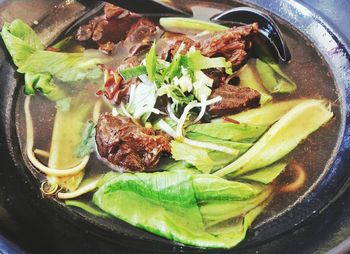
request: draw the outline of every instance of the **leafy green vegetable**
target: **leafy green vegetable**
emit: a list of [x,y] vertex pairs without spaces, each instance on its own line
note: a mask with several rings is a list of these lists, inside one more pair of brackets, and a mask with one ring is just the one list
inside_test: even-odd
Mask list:
[[192,68],[193,66],[194,71],[199,70],[214,68],[225,68],[226,73],[230,75],[232,74],[232,64],[229,62],[223,57],[217,57],[211,58],[203,56],[200,51],[196,50],[193,52],[189,52],[187,55],[191,64]]
[[57,101],[66,98],[66,93],[54,83],[54,82],[51,75],[47,73],[35,73],[27,72],[29,73],[25,73],[25,86],[24,90],[25,94],[30,95],[34,95],[35,91],[39,91],[45,96],[52,101]]
[[147,70],[145,66],[141,65],[135,67],[122,70],[119,71],[120,74],[124,80],[127,80],[133,78],[141,76],[139,75],[147,74]]
[[69,53],[45,51],[36,51],[27,58],[25,62],[18,66],[18,72],[23,73],[29,72],[36,73],[49,73],[60,80],[64,82],[73,82],[80,81],[86,79],[96,79],[102,76],[102,70],[96,65],[106,63],[107,58],[100,53],[96,52],[92,50],[88,50],[82,53]]
[[74,152],[77,157],[81,158],[85,156],[90,154],[94,149],[94,135],[95,125],[92,121],[88,121],[83,132],[81,140],[78,146],[76,147],[75,152]]
[[205,224],[209,226],[214,225],[223,221],[239,216],[248,212],[256,207],[267,199],[271,194],[272,188],[268,187],[262,190],[259,195],[253,197],[253,198],[246,200],[230,202],[223,200],[217,200],[210,202],[204,203],[200,208],[200,212],[202,215]]
[[217,158],[211,158],[209,154],[211,152],[207,149],[201,148],[193,146],[180,142],[176,141],[171,141],[171,151],[173,159],[180,161],[185,161],[190,164],[196,167],[200,171],[204,173],[210,173],[212,170],[220,168],[226,165],[232,161],[236,156],[230,157],[233,155],[229,155],[223,152],[224,156],[221,156],[223,158],[218,158],[220,156],[216,156]]
[[240,179],[249,180],[262,183],[264,184],[268,184],[271,182],[280,175],[280,173],[284,170],[287,165],[287,163],[276,163],[266,167],[247,174],[240,177]]
[[[108,178],[93,196],[93,202],[104,211],[133,225],[167,238],[186,244],[203,247],[222,248],[229,248],[239,243],[244,237],[247,229],[255,218],[260,213],[262,206],[257,208],[270,194],[269,188],[264,190],[260,185],[254,185],[229,181],[210,175],[193,174],[187,171],[172,172],[142,173],[130,174],[126,173],[113,176],[109,174]],[[211,203],[216,204],[219,208],[236,207],[245,213],[240,213],[236,210],[237,215],[226,218],[233,226],[229,226],[222,220],[223,216],[218,215],[218,211],[205,208]],[[217,223],[209,228],[205,221],[213,222],[212,217]],[[201,211],[204,206],[204,215]],[[258,197],[254,196],[259,193]]]
[[87,203],[75,200],[66,200],[65,203],[67,206],[71,206],[79,208],[95,216],[101,217],[104,218],[108,218],[109,216],[108,214],[104,213],[105,212],[99,210],[92,206],[87,204]]
[[250,64],[245,65],[247,66],[241,67],[243,68],[239,71],[239,75],[240,81],[239,86],[244,87],[248,87],[257,91],[261,94],[260,105],[264,105],[272,100],[272,96],[268,93],[264,87],[260,82],[256,76],[255,74],[255,70],[253,68]]
[[[44,51],[44,47],[35,33],[27,24],[20,20],[15,20],[10,24],[5,22],[1,35],[8,50],[14,62],[18,68],[18,72],[27,74],[26,81],[27,79],[25,90],[27,94],[33,94],[38,86],[35,82],[41,85],[42,90],[47,89],[56,94],[57,90],[56,86],[48,76],[50,74],[56,78],[64,82],[79,81],[85,79],[95,79],[101,76],[103,71],[96,65],[106,63],[107,58],[97,51],[92,50],[88,50],[82,53],[68,53]],[[48,96],[45,94],[48,98],[54,97],[52,95]],[[58,96],[54,96],[56,101]]]
[[[302,99],[291,100],[285,101],[269,104],[259,108],[253,109],[248,110],[228,117],[237,121],[241,123],[256,125],[270,126],[277,121],[286,113],[292,108],[306,100]],[[224,122],[223,118],[216,120],[219,122]]]
[[10,23],[5,23],[1,31],[1,35],[6,46],[14,62],[18,66],[24,64],[28,57],[36,51],[44,48],[40,40],[33,30],[24,22],[21,20],[17,19]]
[[186,136],[192,132],[198,133],[212,137],[221,139],[225,140],[238,141],[247,141],[245,142],[254,141],[257,139],[267,130],[267,126],[258,126],[243,124],[238,124],[219,122],[208,123],[191,125],[186,129]]
[[177,110],[179,106],[183,106],[189,103],[194,100],[194,98],[192,94],[186,96],[181,90],[178,86],[174,85],[162,85],[157,91],[157,95],[160,96],[167,95],[168,98],[171,98],[175,106],[176,111]]
[[165,18],[160,18],[159,22],[161,26],[165,28],[165,30],[173,32],[179,32],[179,33],[183,32],[183,29],[190,30],[197,32],[206,31],[224,31],[229,28],[215,23],[203,21],[201,20],[197,20],[190,18],[168,17]]
[[263,84],[267,90],[271,93],[290,93],[296,90],[296,84],[289,78],[284,74],[278,65],[274,62],[266,62],[259,59],[257,59],[256,62],[256,68],[263,82]]
[[155,44],[154,42],[150,50],[146,55],[146,68],[148,76],[151,82],[154,82],[156,78],[156,71],[157,61]]
[[229,165],[214,173],[215,175],[224,176],[231,174],[230,176],[236,176],[244,174],[253,170],[267,166],[275,162],[283,157],[291,151],[303,140],[310,134],[315,131],[329,120],[334,115],[325,101],[309,99],[299,104],[291,109],[260,138],[255,145],[251,147],[248,151],[235,161]]
[[218,145],[225,146],[234,149],[239,150],[241,154],[248,150],[253,144],[254,143],[243,142],[245,143],[231,141],[217,138],[205,135],[200,133],[194,132],[187,132],[186,135],[186,137],[190,139],[195,140],[212,143]]

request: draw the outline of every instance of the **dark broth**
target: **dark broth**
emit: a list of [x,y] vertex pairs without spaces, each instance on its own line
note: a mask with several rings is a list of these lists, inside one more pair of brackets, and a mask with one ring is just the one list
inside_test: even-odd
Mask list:
[[[295,161],[304,167],[307,175],[305,184],[295,192],[277,194],[265,211],[256,221],[253,225],[258,225],[272,217],[277,216],[287,209],[301,198],[323,173],[327,164],[336,145],[338,135],[340,126],[340,110],[337,103],[338,96],[338,91],[326,65],[323,60],[309,42],[300,34],[285,24],[279,23],[292,55],[292,59],[291,63],[281,65],[282,70],[295,81],[298,86],[296,93],[288,95],[282,95],[274,96],[274,101],[286,100],[297,98],[322,98],[334,102],[332,109],[335,115],[334,119],[324,127],[315,132],[289,155],[290,161]],[[33,113],[33,120],[35,124],[35,147],[46,150],[50,150],[50,143],[55,111],[54,105],[38,95],[32,98],[31,108]],[[201,18],[205,17],[209,17],[218,12],[218,9],[228,9],[227,5],[210,2],[181,0],[178,0],[178,5],[188,8],[192,7],[196,16]],[[107,165],[101,162],[96,154],[93,154],[86,169],[86,177],[93,176],[111,170]],[[17,115],[18,131],[22,147],[24,147],[25,141],[25,124],[23,110],[24,95],[22,92],[17,108]],[[284,181],[279,181],[278,185],[283,185],[292,181],[288,175],[288,167],[286,171],[280,178]],[[44,179],[41,174],[34,170],[31,172],[39,179],[38,183]],[[81,198],[89,201],[89,197]],[[111,219],[115,223],[120,223],[115,220]],[[231,1],[229,6],[232,7]],[[105,221],[104,224],[109,223]]]

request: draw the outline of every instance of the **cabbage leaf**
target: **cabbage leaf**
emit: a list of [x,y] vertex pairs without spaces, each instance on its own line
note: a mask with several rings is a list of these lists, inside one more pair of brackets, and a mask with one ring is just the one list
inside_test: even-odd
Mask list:
[[309,99],[299,104],[291,109],[262,136],[249,150],[234,162],[214,173],[214,174],[222,177],[230,174],[230,177],[238,176],[249,172],[253,170],[267,166],[282,158],[294,149],[303,140],[308,137],[311,133],[315,131],[332,118],[333,114],[328,104],[322,100]]
[[[179,171],[176,172],[138,173],[132,174],[126,173],[122,174],[108,175],[108,180],[102,180],[102,184],[93,197],[93,202],[101,209],[109,214],[136,226],[156,234],[181,243],[202,247],[215,248],[229,248],[234,246],[244,239],[247,229],[255,218],[261,211],[263,207],[263,203],[271,193],[270,189],[259,185],[229,181],[211,175],[193,174],[187,171]],[[232,207],[241,209],[234,209],[235,213],[227,216],[221,216],[220,211],[212,210],[209,204],[225,208]],[[216,224],[212,224],[212,217]]]

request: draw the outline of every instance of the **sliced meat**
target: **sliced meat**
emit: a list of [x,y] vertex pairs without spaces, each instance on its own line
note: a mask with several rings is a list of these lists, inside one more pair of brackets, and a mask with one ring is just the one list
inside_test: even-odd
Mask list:
[[158,55],[160,55],[162,59],[167,60],[171,60],[177,52],[182,44],[183,44],[183,48],[180,54],[184,54],[187,53],[192,46],[199,48],[199,43],[194,41],[186,36],[186,35],[176,33],[166,32],[158,43]]
[[128,40],[131,42],[139,42],[145,39],[148,39],[155,35],[157,31],[157,27],[155,23],[146,18],[141,18],[133,25],[132,25],[126,37],[126,40]]
[[77,40],[82,41],[86,41],[91,40],[97,43],[102,51],[109,53],[115,48],[115,43],[119,42],[125,38],[132,25],[136,23],[139,18],[139,16],[132,14],[128,11],[119,7],[107,3],[104,8],[104,14],[100,16],[94,18],[84,25],[80,26],[77,32],[76,36]]
[[254,23],[250,25],[241,26],[237,27],[233,27],[223,32],[216,33],[211,37],[205,40],[201,45],[201,50],[202,54],[208,57],[223,56],[232,63],[233,69],[237,69],[243,64],[247,57],[247,51],[251,46],[251,42],[252,36],[258,32],[258,23]]
[[126,37],[124,44],[128,44],[132,45],[129,50],[129,54],[130,56],[134,56],[139,55],[145,53],[151,48],[153,40],[155,37],[157,33],[157,27],[155,23],[145,18],[141,18],[131,27]]
[[153,129],[149,129],[139,126],[132,122],[130,118],[118,116],[113,116],[109,113],[105,113],[100,116],[96,129],[96,134],[95,138],[100,156],[107,159],[111,163],[125,170],[132,171],[142,171],[153,168],[157,165],[162,154],[170,154],[171,150],[170,145],[170,140],[167,135],[156,133]]
[[230,85],[223,85],[218,88],[213,90],[212,94],[211,94],[210,98],[213,98],[219,96],[223,97],[221,101],[210,106],[208,111],[212,115],[221,116],[238,113],[244,110],[251,108],[258,107],[260,99],[260,93],[254,90],[247,87],[238,87]]

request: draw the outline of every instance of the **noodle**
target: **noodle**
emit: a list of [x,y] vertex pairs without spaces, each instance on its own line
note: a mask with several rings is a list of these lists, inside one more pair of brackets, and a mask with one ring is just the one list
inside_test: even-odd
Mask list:
[[49,158],[50,154],[50,153],[44,150],[39,149],[35,149],[34,152],[36,155],[39,155],[45,158]]
[[291,183],[283,186],[280,190],[282,192],[293,192],[297,190],[301,187],[302,187],[306,179],[306,174],[303,167],[300,165],[296,163],[293,163],[291,167],[295,176],[295,180]]
[[[33,153],[34,139],[33,122],[30,111],[30,96],[26,96],[25,101],[24,109],[25,113],[26,127],[27,142],[26,147],[27,156],[30,161],[38,170],[47,175],[55,176],[59,177],[73,175],[78,173],[84,169],[87,164],[89,160],[89,155],[85,156],[79,164],[71,168],[67,169],[57,169],[48,167],[41,163],[36,157],[34,151]],[[98,117],[101,105],[98,101],[95,105],[93,115],[95,121]]]
[[85,185],[74,191],[70,192],[62,193],[60,192],[57,194],[58,198],[63,199],[70,199],[78,197],[91,191],[92,191],[97,188],[97,184],[99,180],[100,179],[97,179]]

